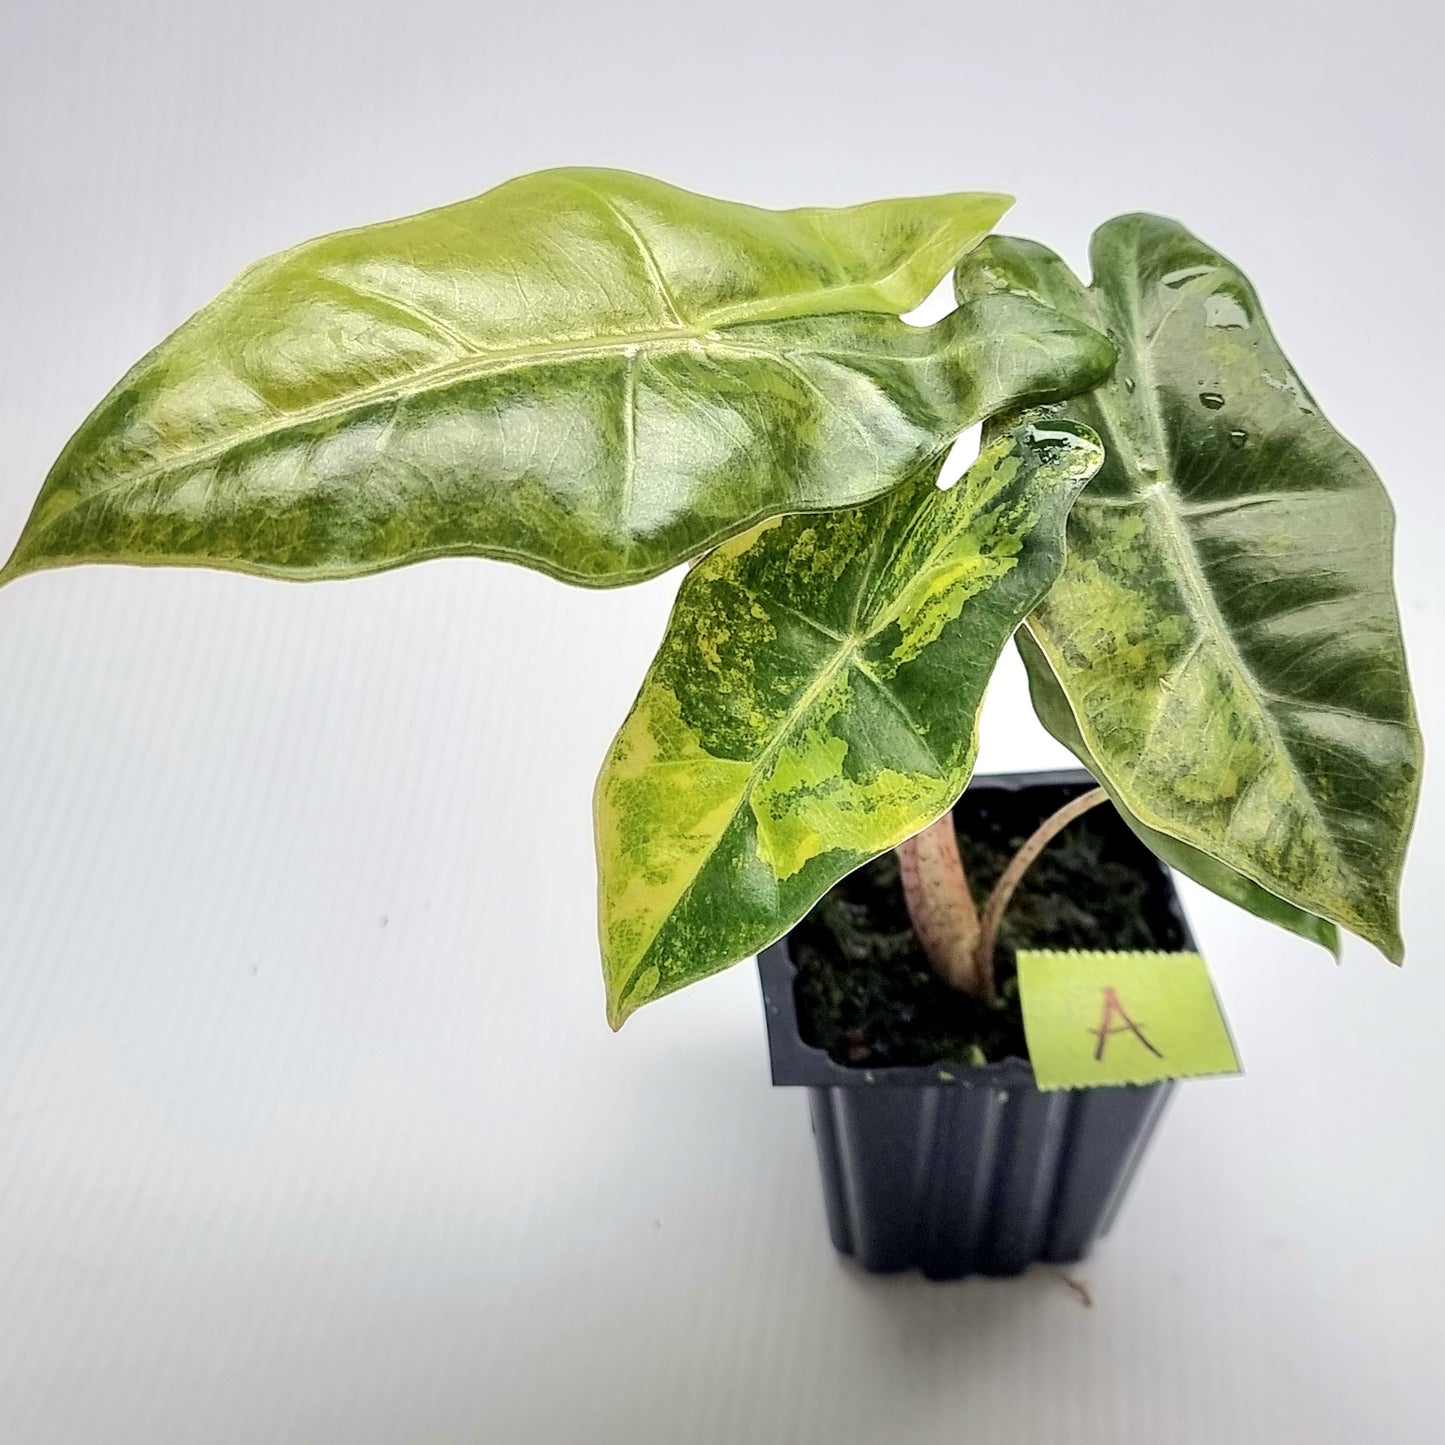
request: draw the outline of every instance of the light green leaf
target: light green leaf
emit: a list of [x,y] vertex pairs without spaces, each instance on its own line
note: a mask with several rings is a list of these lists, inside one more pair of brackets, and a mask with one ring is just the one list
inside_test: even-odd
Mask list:
[[[1421,754],[1391,579],[1393,512],[1367,461],[1330,426],[1279,348],[1243,273],[1176,223],[1150,216],[1125,216],[1100,228],[1092,245],[1093,285],[1085,290],[1057,257],[1035,244],[1001,237],[979,250],[957,277],[961,298],[1010,293],[1044,299],[1110,335],[1120,355],[1111,379],[1064,410],[1099,431],[1108,459],[1070,515],[1066,570],[1028,624],[1075,720],[1091,768],[1134,819],[1207,855],[1302,911],[1343,925],[1401,959],[1397,898],[1401,866],[1418,794]],[[1244,905],[1284,922],[1256,896]],[[1214,882],[1195,875],[1232,897],[1227,873]]]
[[345,577],[438,555],[479,554],[516,560],[568,581],[606,586],[650,577],[772,514],[852,504],[883,493],[999,406],[1070,394],[1103,374],[1113,357],[1103,339],[1018,297],[986,297],[928,329],[905,325],[895,313],[915,307],[1008,206],[1005,196],[962,194],[782,213],[713,200],[624,172],[574,169],[528,175],[459,205],[310,242],[255,265],[135,367],[85,423],[54,466],[3,577],[78,562],[204,564],[297,579]]
[[1146,826],[1130,812],[1118,789],[1102,776],[1102,771],[1083,740],[1067,699],[1045,657],[1025,623],[1014,636],[1027,671],[1031,696],[1036,712],[1048,731],[1077,757],[1104,786],[1121,818],[1161,860],[1220,896],[1323,947],[1338,957],[1340,949],[1338,932],[1334,924],[1313,915],[1276,896],[1216,858],[1173,837]]
[[940,491],[927,471],[867,506],[770,522],[708,556],[685,578],[658,655],[604,765],[595,796],[602,942],[610,1020],[617,1027],[638,1005],[745,958],[787,930],[837,879],[926,826],[952,805],[968,781],[975,757],[977,712],[1001,648],[1060,572],[1067,507],[1102,458],[1096,438],[1080,427],[1023,427],[994,439],[955,489]]

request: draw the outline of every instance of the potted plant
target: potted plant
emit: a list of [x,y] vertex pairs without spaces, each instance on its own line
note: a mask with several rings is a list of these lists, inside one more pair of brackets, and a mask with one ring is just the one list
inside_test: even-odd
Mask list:
[[[721,202],[618,171],[561,170],[520,178],[461,205],[313,241],[255,265],[121,378],[56,460],[0,580],[83,562],[204,565],[298,580],[350,577],[445,554],[501,556],[583,586],[621,586],[691,562],[659,652],[605,761],[595,795],[602,952],[609,1020],[761,951],[777,1079],[810,1085],[835,1239],[871,1266],[1003,1272],[1084,1250],[1118,1198],[1165,1087],[1043,1095],[1035,1087],[1009,971],[1017,944],[1180,950],[1190,939],[1158,859],[1266,919],[1336,950],[1342,925],[1400,961],[1397,885],[1419,784],[1420,751],[1391,584],[1391,508],[1369,464],[1328,424],[1273,339],[1251,286],[1233,265],[1172,221],[1128,215],[1096,233],[1089,286],[1040,245],[989,234],[1009,199],[972,193],[781,213]],[[1016,635],[1040,718],[1089,771],[970,788],[980,702],[1003,646]],[[979,459],[951,489],[936,480],[958,434],[986,422]],[[901,320],[953,271],[958,307],[926,328]]]

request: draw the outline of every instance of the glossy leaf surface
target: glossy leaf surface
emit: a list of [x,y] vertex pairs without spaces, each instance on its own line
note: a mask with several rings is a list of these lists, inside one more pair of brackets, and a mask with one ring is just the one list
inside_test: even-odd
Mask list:
[[[1420,750],[1391,579],[1393,511],[1366,459],[1328,424],[1275,341],[1251,285],[1237,268],[1174,222],[1130,215],[1101,227],[1092,243],[1093,284],[1085,289],[1058,258],[1036,244],[999,237],[972,256],[957,278],[962,298],[1004,293],[1039,297],[1110,334],[1120,354],[1110,379],[1064,410],[1097,430],[1108,458],[1071,513],[1066,570],[1028,624],[1072,713],[1092,770],[1138,822],[1198,850],[1304,912],[1340,923],[1400,959],[1397,885],[1418,791]],[[1257,897],[1246,906],[1283,921]]]
[[928,329],[907,326],[896,314],[917,305],[1006,208],[1008,198],[974,193],[782,213],[713,200],[624,172],[562,169],[521,178],[459,205],[310,242],[257,264],[139,363],[84,424],[52,469],[5,575],[85,561],[205,564],[298,579],[351,576],[437,555],[480,554],[516,560],[572,582],[604,586],[647,578],[774,513],[852,504],[883,493],[967,427],[1004,405],[1070,394],[1099,376],[1112,359],[1104,340],[1022,298],[988,296]]
[[[1102,782],[1121,818],[1160,859],[1205,887],[1259,917],[1275,923],[1339,955],[1339,938],[1335,925],[1286,902],[1211,855],[1149,827],[1132,814],[1113,785]],[[1031,697],[1038,716],[1050,733],[1077,757],[1098,779],[1103,772],[1082,738],[1069,704],[1045,657],[1025,625],[1014,636],[1028,675]]]
[[942,492],[927,471],[866,506],[773,521],[715,551],[686,576],[657,657],[605,763],[595,796],[602,940],[610,1020],[617,1026],[636,1006],[747,957],[785,931],[839,878],[938,818],[962,792],[974,765],[977,711],[1002,646],[1060,571],[1068,505],[1102,458],[1096,439],[1078,427],[1022,428],[995,438],[955,489]]

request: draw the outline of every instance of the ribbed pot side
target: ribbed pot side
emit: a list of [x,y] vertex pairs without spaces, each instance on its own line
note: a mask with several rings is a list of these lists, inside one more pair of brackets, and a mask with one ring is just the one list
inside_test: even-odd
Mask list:
[[[841,1065],[801,1037],[795,994],[796,971],[786,936],[759,955],[774,1084],[807,1088],[830,1234],[835,1247],[873,1273],[918,1269],[931,1279],[1017,1275],[1033,1262],[1071,1263],[1082,1259],[1113,1221],[1173,1086],[1169,1083],[1044,1092],[1038,1089],[1029,1063],[1016,1058],[975,1068],[952,1063],[862,1070]],[[971,788],[1014,792],[1045,788],[1065,798],[1094,784],[1088,773],[1070,771],[977,778]],[[1194,947],[1166,868],[1154,865],[1188,950]]]

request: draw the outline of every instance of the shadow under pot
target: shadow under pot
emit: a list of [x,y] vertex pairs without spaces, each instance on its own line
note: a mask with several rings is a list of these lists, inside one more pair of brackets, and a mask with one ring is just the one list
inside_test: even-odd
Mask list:
[[[1182,951],[1195,949],[1168,871],[1106,804],[1073,821],[1035,862],[1006,915],[996,962],[1003,1007],[988,1008],[935,979],[909,925],[893,854],[885,855],[839,883],[792,931],[759,956],[774,1085],[807,1088],[832,1242],[871,1273],[918,1269],[931,1279],[1017,1275],[1033,1262],[1071,1263],[1081,1260],[1113,1222],[1173,1084],[1040,1091],[1028,1061],[1014,979],[1015,947]],[[1047,816],[1096,784],[1084,771],[977,777],[953,810],[962,854],[976,892],[986,892],[1013,853]]]

